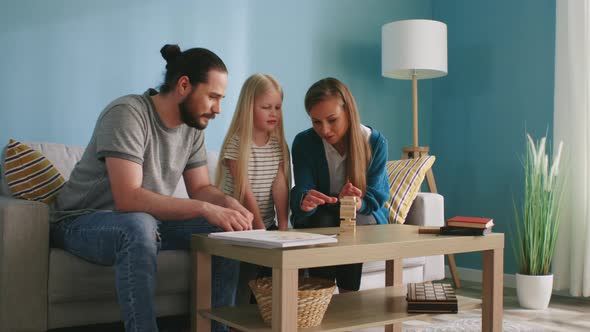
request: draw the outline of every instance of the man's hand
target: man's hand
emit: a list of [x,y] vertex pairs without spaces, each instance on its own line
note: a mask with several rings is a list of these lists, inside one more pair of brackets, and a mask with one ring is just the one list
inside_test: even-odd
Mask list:
[[347,182],[342,188],[339,194],[339,199],[341,199],[344,197],[348,196],[352,196],[357,197],[356,204],[356,209],[357,211],[361,208],[362,204],[362,191],[358,188],[354,186],[351,182]]
[[206,211],[204,214],[208,222],[213,225],[221,228],[225,231],[235,231],[252,230],[252,214],[246,210],[250,217],[249,218],[236,209],[224,207],[212,204],[208,204]]
[[225,198],[225,202],[224,207],[234,210],[238,211],[241,214],[247,219],[250,225],[252,225],[253,218],[253,214],[236,200],[236,199],[226,194]]
[[335,203],[339,200],[335,197],[328,196],[318,191],[314,190],[309,190],[306,194],[302,201],[300,206],[302,211],[308,212],[314,209],[318,206],[328,203]]

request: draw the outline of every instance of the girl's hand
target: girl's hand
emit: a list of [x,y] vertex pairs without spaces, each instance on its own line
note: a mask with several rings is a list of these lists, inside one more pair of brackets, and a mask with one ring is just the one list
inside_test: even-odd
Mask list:
[[328,196],[318,191],[314,190],[309,190],[303,199],[300,206],[301,210],[305,212],[308,212],[314,209],[318,206],[328,203],[335,203],[339,200],[335,197]]
[[339,199],[341,199],[346,196],[352,196],[357,197],[356,202],[356,210],[359,211],[362,205],[362,191],[358,188],[354,186],[351,182],[347,182],[342,188],[339,194]]

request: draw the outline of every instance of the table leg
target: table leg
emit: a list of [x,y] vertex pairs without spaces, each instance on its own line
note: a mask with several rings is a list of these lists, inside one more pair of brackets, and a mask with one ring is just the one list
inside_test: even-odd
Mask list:
[[211,331],[211,323],[209,319],[205,318],[197,313],[201,310],[211,310],[211,255],[203,253],[193,250],[191,255],[193,262],[192,266],[193,276],[191,286],[191,331]]
[[[398,287],[403,287],[403,262],[401,258],[396,260],[386,260],[385,281],[385,286],[387,287],[391,286]],[[385,332],[402,332],[402,323],[394,323],[396,324],[385,325]]]
[[482,288],[482,332],[498,332],[502,331],[503,311],[503,259],[504,249],[498,249],[483,251],[483,265]]
[[277,332],[284,331],[288,332],[297,331],[297,307],[298,273],[298,269],[289,269],[273,268],[272,277],[272,331]]

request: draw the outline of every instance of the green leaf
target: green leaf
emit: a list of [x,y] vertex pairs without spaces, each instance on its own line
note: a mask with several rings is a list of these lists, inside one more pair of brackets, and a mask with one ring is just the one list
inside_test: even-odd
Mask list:
[[[551,168],[551,159],[545,149],[551,146],[550,142],[544,138],[534,144],[531,137],[527,134],[528,142],[525,148],[525,155],[521,161],[525,175],[523,199],[519,208],[513,197],[514,220],[516,232],[509,226],[513,251],[520,274],[537,275],[546,275],[551,273],[551,264],[559,229],[559,208],[563,195],[563,187],[566,177],[564,172],[548,172]],[[552,164],[559,163],[561,156],[559,153],[554,160]]]

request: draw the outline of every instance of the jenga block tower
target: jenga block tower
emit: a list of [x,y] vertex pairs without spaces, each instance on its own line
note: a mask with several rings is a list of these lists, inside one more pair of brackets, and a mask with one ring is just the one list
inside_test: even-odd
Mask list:
[[345,196],[340,201],[340,232],[350,232],[354,233],[356,230],[356,197],[352,196]]

